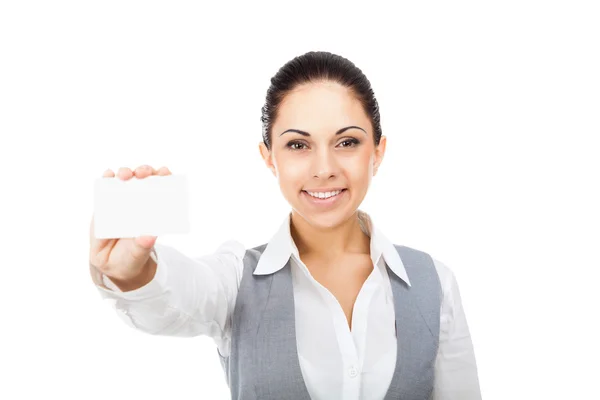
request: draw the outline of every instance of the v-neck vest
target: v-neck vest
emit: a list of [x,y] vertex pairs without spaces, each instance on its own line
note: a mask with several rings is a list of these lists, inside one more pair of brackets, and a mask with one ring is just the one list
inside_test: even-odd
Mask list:
[[[244,269],[232,317],[231,349],[227,358],[219,355],[233,399],[242,400],[310,400],[300,367],[296,339],[294,300],[290,258],[283,268],[272,274],[264,275],[252,275],[267,244],[246,250],[244,258]],[[442,298],[441,286],[433,260],[427,253],[401,245],[394,245],[400,256],[411,282],[411,287],[387,267],[394,301],[397,344],[395,369],[385,399],[418,400],[429,399],[434,386],[434,368],[439,342],[440,309]]]

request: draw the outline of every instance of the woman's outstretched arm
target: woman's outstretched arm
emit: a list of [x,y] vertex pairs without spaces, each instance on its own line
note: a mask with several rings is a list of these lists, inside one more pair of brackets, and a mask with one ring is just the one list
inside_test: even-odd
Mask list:
[[123,291],[106,276],[92,266],[91,268],[92,278],[103,298],[112,300],[119,316],[130,326],[150,334],[174,336],[185,336],[208,335],[216,341],[222,356],[229,352],[230,336],[230,321],[242,274],[245,248],[239,241],[232,240],[222,243],[214,253],[195,258],[189,257],[172,247],[155,243],[152,256],[156,264],[155,274],[147,284],[134,290]]

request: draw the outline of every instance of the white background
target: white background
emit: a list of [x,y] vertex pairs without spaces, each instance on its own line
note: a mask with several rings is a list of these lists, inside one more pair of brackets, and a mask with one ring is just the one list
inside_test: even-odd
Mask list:
[[228,392],[213,342],[206,338],[177,339],[144,334],[126,326],[94,288],[88,273],[89,229],[93,206],[93,182],[104,170],[147,163],[190,176],[192,233],[157,239],[190,255],[207,254],[232,237],[251,247],[267,242],[289,209],[257,149],[261,138],[260,113],[270,78],[286,61],[309,50],[327,50],[347,57],[368,75],[381,106],[383,133],[389,138],[386,157],[361,208],[371,213],[381,229],[393,242],[423,249],[449,266],[457,276],[474,342],[484,399],[568,399],[598,397],[598,258],[599,240],[600,28],[597,1],[522,1],[381,3],[283,2],[271,4],[133,1],[3,1],[0,5],[0,158],[1,167],[0,390],[1,399],[226,399]]

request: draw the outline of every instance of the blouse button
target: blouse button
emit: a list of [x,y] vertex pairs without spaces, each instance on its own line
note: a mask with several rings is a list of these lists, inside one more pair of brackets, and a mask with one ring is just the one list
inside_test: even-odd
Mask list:
[[351,378],[355,378],[358,374],[358,371],[356,367],[352,366],[349,370],[349,375]]

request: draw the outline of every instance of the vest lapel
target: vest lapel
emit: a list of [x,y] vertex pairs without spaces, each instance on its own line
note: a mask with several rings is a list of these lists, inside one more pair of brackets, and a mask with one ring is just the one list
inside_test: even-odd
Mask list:
[[262,385],[256,386],[257,398],[262,399],[271,399],[275,400],[288,399],[311,400],[302,375],[297,350],[293,285],[291,273],[291,260],[288,261],[284,268],[271,275],[272,280],[256,336],[256,343],[255,350],[260,357],[258,361],[261,375],[258,381]]
[[[428,255],[413,250],[405,247],[395,245],[411,278],[411,288],[387,266],[394,300],[397,346],[396,367],[385,400],[401,399],[406,400],[421,400],[429,398],[433,388],[435,359],[437,352],[439,329],[439,312],[440,300],[438,296],[439,283],[436,272],[432,261],[427,259]],[[437,315],[435,307],[439,308]]]

